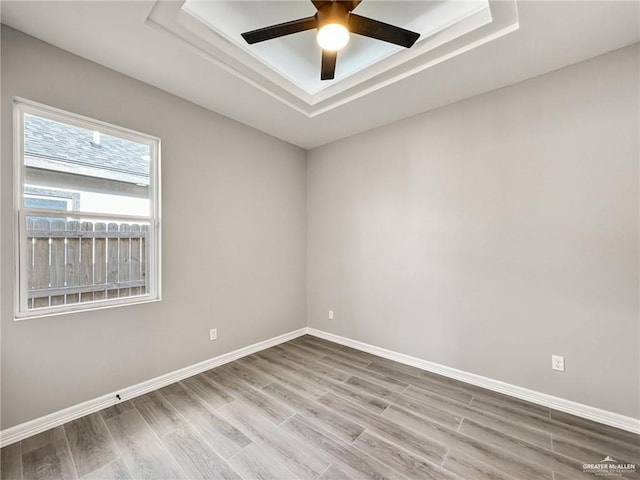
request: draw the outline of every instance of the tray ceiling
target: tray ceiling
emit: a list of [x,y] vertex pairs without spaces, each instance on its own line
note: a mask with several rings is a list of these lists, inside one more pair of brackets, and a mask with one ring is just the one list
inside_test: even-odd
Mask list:
[[244,81],[249,82],[286,104],[310,117],[317,115],[412,75],[437,63],[513,31],[519,27],[515,0],[490,1],[486,0],[461,1],[455,0],[425,1],[365,0],[357,8],[358,14],[418,32],[422,35],[414,46],[408,49],[353,34],[347,47],[339,52],[336,80],[320,81],[321,50],[315,40],[315,29],[249,46],[241,37],[242,32],[290,20],[314,15],[316,10],[310,1],[215,1],[187,0],[176,2],[156,2],[148,20],[226,67]]
[[206,2],[195,0],[186,0],[182,9],[237,46],[241,48],[311,95],[325,88],[332,87],[337,83],[392,55],[403,55],[403,59],[415,57],[425,42],[433,35],[474,15],[478,16],[475,22],[469,22],[464,30],[468,30],[491,21],[488,1],[439,1],[435,2],[397,1],[392,2],[364,1],[357,8],[357,14],[376,19],[420,33],[422,37],[410,52],[399,46],[352,34],[349,43],[339,54],[336,80],[323,82],[319,78],[319,67],[321,59],[321,50],[316,41],[316,31],[312,30],[252,45],[247,44],[239,33],[299,18],[313,16],[317,11],[310,1],[246,2],[232,2],[228,1]]

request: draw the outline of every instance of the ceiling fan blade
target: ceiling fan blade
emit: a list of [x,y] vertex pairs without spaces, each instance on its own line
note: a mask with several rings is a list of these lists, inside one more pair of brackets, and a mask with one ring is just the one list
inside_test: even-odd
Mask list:
[[365,17],[350,13],[349,16],[349,30],[353,33],[365,36],[409,48],[415,43],[421,34]]
[[334,79],[335,75],[336,62],[337,58],[337,51],[333,51],[323,50],[322,55],[321,80],[330,80]]
[[349,11],[353,11],[362,1],[363,0],[351,0],[347,3],[349,3],[349,8],[348,6]]
[[242,33],[242,37],[250,44],[256,43],[280,37],[300,32],[317,28],[317,20],[315,16],[313,16],[266,27],[248,32]]

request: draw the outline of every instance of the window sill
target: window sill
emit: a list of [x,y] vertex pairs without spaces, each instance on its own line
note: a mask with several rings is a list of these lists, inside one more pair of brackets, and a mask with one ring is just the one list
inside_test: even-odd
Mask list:
[[130,298],[114,302],[106,302],[100,305],[95,302],[88,302],[86,304],[76,304],[76,308],[69,308],[58,311],[42,311],[41,313],[33,310],[33,313],[24,313],[14,315],[14,321],[20,321],[67,315],[79,313],[84,313],[107,309],[160,302],[162,300],[160,296],[151,299],[149,296],[142,296],[137,299],[133,300]]

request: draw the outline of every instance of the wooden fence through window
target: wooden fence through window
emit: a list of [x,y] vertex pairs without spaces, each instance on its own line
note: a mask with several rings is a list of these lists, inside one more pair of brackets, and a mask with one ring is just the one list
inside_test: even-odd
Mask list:
[[28,288],[28,305],[29,309],[140,295],[147,293],[146,281],[148,224],[111,223],[41,218],[28,218],[27,222]]

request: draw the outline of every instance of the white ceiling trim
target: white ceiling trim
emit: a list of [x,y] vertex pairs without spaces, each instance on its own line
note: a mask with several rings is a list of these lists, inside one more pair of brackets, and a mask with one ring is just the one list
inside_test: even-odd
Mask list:
[[166,2],[156,1],[146,20],[147,24],[189,47],[202,57],[292,109],[310,118],[316,117],[411,76],[440,63],[514,31],[519,27],[517,4],[515,0],[497,0],[488,2],[487,8],[480,8],[420,42],[411,49],[403,50],[369,66],[330,86],[312,94],[297,85],[290,79],[233,42],[201,20],[186,12],[182,7],[185,2]]

